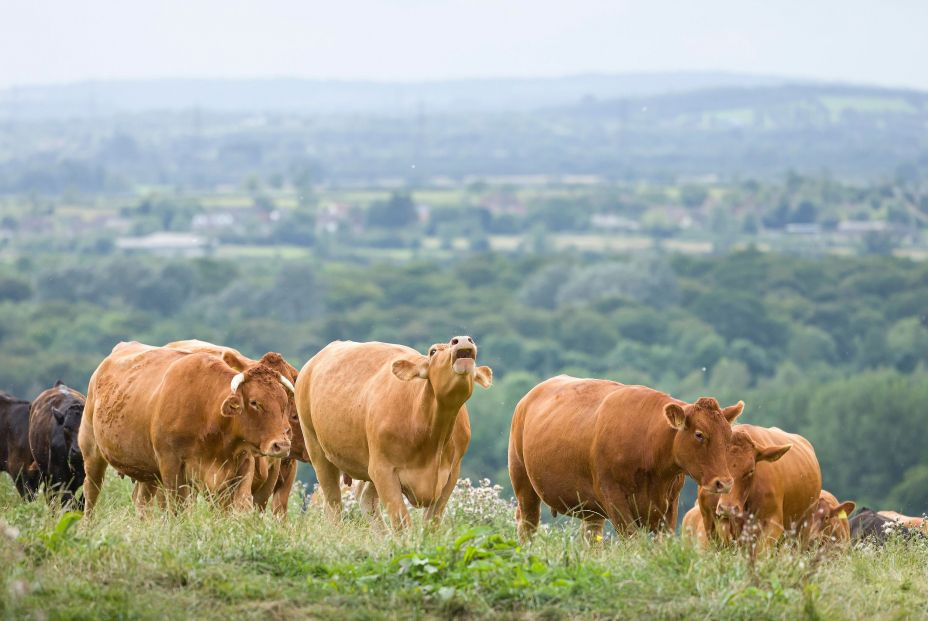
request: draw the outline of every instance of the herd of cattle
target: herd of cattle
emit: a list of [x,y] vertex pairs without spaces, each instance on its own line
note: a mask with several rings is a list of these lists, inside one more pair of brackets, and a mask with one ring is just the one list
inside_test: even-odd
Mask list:
[[[225,507],[266,509],[285,515],[299,460],[313,465],[327,512],[334,520],[341,516],[343,484],[354,482],[360,508],[376,526],[382,524],[381,504],[395,529],[409,524],[409,506],[426,509],[426,520],[438,522],[456,484],[472,432],[466,405],[476,384],[490,388],[492,369],[477,365],[477,346],[470,336],[458,336],[430,347],[425,355],[402,345],[337,341],[326,346],[299,371],[274,352],[253,361],[234,349],[193,339],[156,347],[134,342],[119,343],[92,374],[86,396],[59,382],[27,403],[0,391],[0,467],[11,475],[20,494],[31,500],[43,484],[48,498],[93,512],[108,467],[134,480],[133,501],[143,514],[153,502],[176,510],[191,494],[204,493]],[[585,535],[592,541],[600,540],[607,519],[620,534],[642,527],[656,533],[676,526],[678,499],[686,475],[699,484],[697,503],[683,518],[683,530],[705,545],[711,540],[762,549],[787,536],[805,545],[871,537],[882,539],[892,529],[910,537],[924,537],[925,519],[863,509],[850,519],[856,504],[840,501],[822,488],[821,471],[812,446],[805,438],[781,430],[734,423],[744,408],[743,401],[725,408],[706,396],[690,404],[650,388],[561,375],[542,382],[527,393],[514,411],[509,446],[509,471],[517,502],[516,520],[520,538],[529,539],[538,527],[542,501],[557,513],[581,518]]]

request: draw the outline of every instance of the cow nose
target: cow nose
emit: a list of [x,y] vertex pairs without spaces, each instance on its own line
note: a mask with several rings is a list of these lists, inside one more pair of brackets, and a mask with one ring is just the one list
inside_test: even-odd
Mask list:
[[717,507],[717,515],[724,517],[727,516],[737,516],[740,511],[737,507],[733,504],[724,503],[720,502]]
[[732,489],[733,485],[733,479],[731,478],[721,479],[723,478],[716,478],[710,483],[709,487],[713,492],[719,494],[723,494],[728,492]]
[[271,449],[270,453],[275,456],[288,455],[290,451],[291,445],[290,440],[282,440],[276,442],[271,445]]

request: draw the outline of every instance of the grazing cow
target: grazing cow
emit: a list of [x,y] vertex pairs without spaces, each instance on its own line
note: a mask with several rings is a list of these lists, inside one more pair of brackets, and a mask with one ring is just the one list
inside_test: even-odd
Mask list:
[[18,399],[0,390],[0,471],[5,471],[11,476],[18,492],[25,499],[32,500],[39,485],[39,472],[33,458],[29,444],[29,422],[30,402]]
[[[84,464],[77,437],[85,407],[85,396],[58,381],[55,385],[39,394],[31,404],[29,423],[29,441],[31,452],[47,492],[59,493],[62,504],[68,504],[74,499],[84,480]],[[78,508],[83,508],[83,498],[77,498],[76,503]]]
[[[813,447],[803,436],[785,432],[778,428],[766,428],[745,424],[734,427],[728,462],[734,481],[733,489],[717,496],[717,501],[705,490],[699,490],[702,497],[701,506],[708,530],[714,516],[716,523],[715,530],[724,541],[756,542],[756,550],[761,551],[781,537],[786,530],[798,535],[804,517],[819,498],[821,490],[821,472]],[[710,509],[715,504],[715,516]]]
[[920,534],[905,528],[900,528],[897,522],[890,518],[886,517],[867,507],[862,507],[849,521],[851,532],[851,538],[856,541],[867,541],[881,545],[885,543],[891,534],[897,534],[906,540],[912,538],[913,533]]
[[432,345],[426,357],[406,346],[383,343],[333,342],[304,365],[296,384],[296,404],[312,462],[320,483],[330,516],[337,517],[341,511],[340,472],[355,480],[373,482],[364,486],[358,503],[379,524],[378,499],[383,502],[394,529],[408,525],[409,517],[403,495],[416,507],[427,507],[426,518],[437,523],[458,478],[462,458],[470,441],[470,425],[466,405],[476,383],[488,388],[493,380],[491,368],[476,365],[477,347],[470,336],[457,336],[448,343]]
[[856,506],[853,501],[839,502],[835,496],[826,490],[821,490],[819,498],[810,508],[803,518],[800,533],[800,540],[807,545],[813,542],[846,544],[850,539],[850,528],[848,516],[852,514]]
[[889,510],[885,510],[877,512],[882,516],[890,519],[900,524],[909,529],[922,530],[928,533],[928,520],[923,517],[914,517],[908,516]]
[[[291,393],[290,420],[291,434],[291,452],[289,457],[279,460],[259,456],[255,457],[255,473],[252,484],[253,498],[256,507],[263,511],[267,504],[268,500],[272,499],[272,510],[279,515],[285,515],[290,494],[297,472],[296,459],[308,463],[309,457]],[[242,371],[257,365],[258,361],[248,358],[232,348],[193,339],[168,343],[165,348],[208,353],[224,359],[233,370]],[[277,365],[277,358],[271,358],[270,366],[295,384],[298,374],[297,369],[280,357]]]
[[731,439],[731,423],[742,412],[743,402],[722,409],[715,399],[703,397],[691,405],[651,388],[595,379],[581,379],[560,375],[538,384],[517,404],[513,418],[509,446],[509,471],[518,504],[516,516],[520,537],[529,538],[538,526],[542,501],[556,512],[582,518],[587,538],[600,539],[605,519],[609,519],[618,531],[626,533],[641,525],[654,532],[675,527],[679,494],[686,473],[703,485],[724,493],[733,486],[726,460]]
[[[88,514],[93,510],[108,465],[137,481],[162,484],[168,501],[185,500],[193,490],[202,490],[238,508],[251,508],[255,455],[282,458],[290,454],[289,380],[274,369],[282,363],[278,354],[266,354],[257,365],[240,372],[212,354],[155,347],[134,342],[118,344],[96,369],[89,383],[87,406],[79,436],[86,469],[85,491]],[[148,503],[156,487],[147,484],[137,489],[135,500],[140,507]]]

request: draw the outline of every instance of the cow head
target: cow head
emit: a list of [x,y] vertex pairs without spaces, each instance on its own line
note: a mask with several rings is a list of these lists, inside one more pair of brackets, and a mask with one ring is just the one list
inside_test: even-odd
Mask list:
[[[290,456],[305,462],[309,462],[309,456],[305,446],[305,442],[296,409],[293,390],[288,387],[289,403],[289,422],[291,430],[291,449]],[[260,359],[258,363],[278,372],[282,377],[290,382],[290,386],[294,386],[299,372],[279,354],[275,352],[268,352]],[[223,355],[223,360],[232,368],[237,371],[243,371],[253,366],[253,362],[227,350]]]
[[857,505],[852,501],[839,503],[833,495],[826,491],[822,490],[818,499],[810,508],[803,520],[803,537],[804,541],[821,540],[836,542],[845,542],[850,540],[850,529],[848,517],[854,510]]
[[[84,402],[69,396],[67,400],[61,406],[52,408],[52,412],[56,425],[56,429],[53,434],[53,442],[56,446],[56,450],[66,456],[68,465],[72,471],[83,473],[83,459],[78,443],[78,434],[84,409]],[[61,439],[56,441],[55,436]]]
[[476,365],[477,355],[477,345],[470,336],[458,336],[451,339],[449,343],[434,344],[429,349],[428,356],[419,356],[416,360],[400,359],[393,362],[392,371],[397,378],[404,381],[423,379],[429,381],[438,398],[460,398],[462,403],[470,397],[475,382],[488,389],[492,383],[492,371],[490,367]]
[[729,468],[734,481],[730,490],[721,494],[718,502],[716,511],[719,518],[726,519],[731,523],[737,522],[742,523],[745,517],[745,505],[755,486],[755,469],[757,464],[761,462],[773,462],[781,458],[792,446],[792,444],[765,446],[758,446],[745,431],[736,430],[732,435],[728,459]]
[[290,415],[293,401],[291,397],[293,390],[292,382],[275,370],[260,362],[231,378],[230,393],[221,406],[221,414],[232,419],[236,434],[257,454],[281,458],[289,456],[291,446],[291,436]]
[[724,493],[731,489],[733,482],[728,466],[727,458],[732,436],[731,424],[743,410],[743,402],[721,409],[716,399],[704,397],[691,404],[668,403],[664,408],[664,412],[670,425],[676,430],[673,446],[673,455],[675,463],[680,467],[701,486],[717,493]]

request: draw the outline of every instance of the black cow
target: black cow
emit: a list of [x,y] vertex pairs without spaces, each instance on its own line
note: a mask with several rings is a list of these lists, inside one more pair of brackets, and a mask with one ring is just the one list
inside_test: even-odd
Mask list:
[[[46,488],[49,498],[60,495],[62,504],[70,503],[84,482],[84,465],[78,442],[78,434],[85,403],[84,395],[66,386],[59,380],[53,387],[42,392],[32,403],[29,422],[29,442],[32,454]],[[76,501],[78,508],[83,508],[83,496]]]
[[890,536],[897,535],[906,541],[924,539],[925,535],[919,531],[909,529],[867,507],[863,507],[849,520],[852,540],[856,541],[867,540],[880,545],[884,544]]
[[5,471],[12,477],[18,491],[23,498],[31,500],[34,496],[39,484],[39,473],[33,459],[29,444],[29,422],[30,402],[18,399],[0,390],[0,471]]

